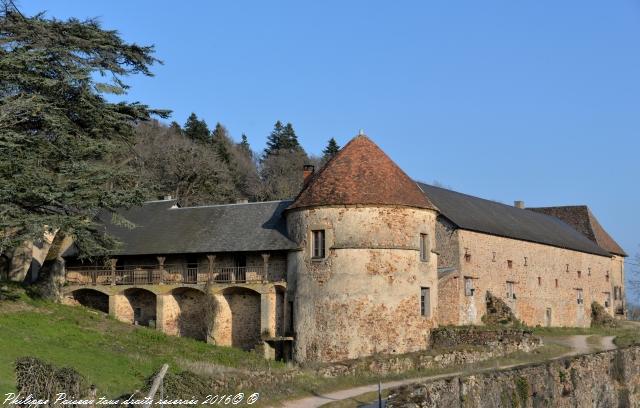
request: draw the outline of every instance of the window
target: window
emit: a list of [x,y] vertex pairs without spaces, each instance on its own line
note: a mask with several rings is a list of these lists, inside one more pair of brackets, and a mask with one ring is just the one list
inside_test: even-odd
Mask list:
[[538,277],[538,285],[541,286],[542,284],[542,278],[540,277]]
[[607,271],[605,276],[606,282],[609,282],[609,271]]
[[620,286],[614,286],[614,300],[622,300],[622,287]]
[[312,230],[312,257],[318,259],[325,258],[325,230]]
[[558,288],[559,287],[559,283],[557,277],[555,280],[555,287]]
[[511,260],[507,260],[507,265],[509,269],[510,267],[510,270],[513,266],[513,261]]
[[566,272],[569,272],[569,264],[566,264]]
[[470,253],[466,253],[465,256],[465,260],[466,262],[470,262],[471,260],[471,255]]
[[609,308],[611,303],[611,293],[609,292],[604,292],[605,297],[604,306],[605,308]]
[[577,271],[577,277],[580,278],[581,278],[581,271]]
[[421,316],[428,317],[430,317],[430,288],[426,287],[421,287],[420,304]]
[[528,257],[524,257],[524,266],[528,266]]
[[514,282],[507,281],[506,284],[507,288],[507,292],[506,295],[507,299],[511,299],[515,300],[516,298],[516,296],[514,288]]
[[493,255],[492,258],[492,262],[496,262],[496,252],[493,252],[492,255]]
[[465,296],[473,296],[475,291],[473,280],[473,278],[467,277],[465,277],[464,280]]
[[580,304],[584,304],[583,291],[582,289],[577,289],[577,303]]
[[421,233],[420,236],[420,260],[424,262],[428,261],[429,259],[429,238],[428,234],[425,234]]
[[591,269],[589,266],[588,271],[588,276],[591,276]]

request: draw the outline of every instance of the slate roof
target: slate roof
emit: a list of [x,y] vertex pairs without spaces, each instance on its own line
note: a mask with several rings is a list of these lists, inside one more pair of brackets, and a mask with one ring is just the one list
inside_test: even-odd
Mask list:
[[420,208],[437,209],[414,183],[374,142],[364,135],[360,135],[354,138],[337,153],[324,167],[317,172],[301,191],[290,208],[291,209],[326,205],[356,205],[360,204],[383,205],[397,205]]
[[433,186],[422,183],[417,183],[426,196],[437,206],[441,214],[462,229],[504,237],[539,243],[582,252],[605,256],[610,256],[609,252],[597,245],[571,226],[557,218],[540,213],[523,209]]
[[528,208],[526,209],[552,216],[560,219],[573,227],[597,245],[613,254],[626,257],[627,255],[617,242],[607,233],[590,210],[586,205],[581,205],[577,206],[566,206],[550,207]]
[[281,213],[291,204],[291,200],[254,203],[203,206],[178,208],[175,200],[149,201],[142,206],[129,209],[121,213],[127,220],[132,222],[137,226],[131,229],[113,224],[107,220],[103,220],[108,232],[125,244],[115,255],[236,252],[253,251],[288,250],[297,248],[296,244],[287,237],[285,219]]

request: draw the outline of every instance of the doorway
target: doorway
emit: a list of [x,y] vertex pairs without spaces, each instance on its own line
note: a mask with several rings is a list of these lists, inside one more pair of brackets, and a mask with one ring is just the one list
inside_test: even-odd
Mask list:
[[246,255],[240,254],[234,255],[234,264],[236,271],[236,281],[242,282],[246,282],[246,272],[247,262]]

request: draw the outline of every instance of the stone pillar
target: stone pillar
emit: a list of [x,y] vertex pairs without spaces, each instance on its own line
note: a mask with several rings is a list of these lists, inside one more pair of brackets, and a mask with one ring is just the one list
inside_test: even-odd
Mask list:
[[159,284],[161,284],[161,286],[164,282],[164,276],[165,272],[164,267],[164,263],[166,259],[166,257],[162,256],[157,256],[158,265],[159,273]]
[[268,280],[269,266],[269,262],[270,254],[266,253],[262,253],[263,263],[263,274],[262,278],[263,282],[267,282]]
[[110,316],[117,319],[117,305],[118,295],[109,295],[108,300],[108,312],[109,316]]
[[111,285],[116,285],[116,270],[117,258],[112,258],[110,259],[109,259],[111,271]]
[[208,256],[207,254],[208,266],[208,281],[211,282],[213,281],[215,268],[216,255],[209,254]]
[[263,338],[268,338],[275,337],[276,333],[276,294],[274,289],[272,292],[266,293],[261,293],[261,303],[260,307],[261,319],[261,323],[260,332]]
[[156,297],[156,329],[164,333],[164,326],[165,320],[164,311],[165,295],[161,295],[159,293]]

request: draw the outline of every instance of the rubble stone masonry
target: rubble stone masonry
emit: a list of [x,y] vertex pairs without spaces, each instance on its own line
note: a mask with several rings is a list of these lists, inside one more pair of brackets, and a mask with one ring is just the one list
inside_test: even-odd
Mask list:
[[527,325],[588,327],[590,323],[590,305],[594,301],[606,306],[608,314],[614,314],[614,306],[609,299],[613,299],[613,288],[617,277],[622,276],[623,271],[617,270],[615,274],[611,268],[617,264],[610,257],[595,255],[529,242],[458,229],[453,231],[446,223],[438,223],[438,237],[443,239],[438,242],[439,257],[449,262],[438,266],[453,268],[454,271],[440,276],[438,318],[440,324],[482,324],[482,317],[486,312],[486,295],[488,291],[505,301],[519,319]]
[[[315,361],[328,362],[356,358],[377,353],[406,353],[428,347],[429,330],[435,325],[435,307],[437,303],[437,256],[432,251],[435,235],[435,211],[395,206],[333,206],[290,211],[287,221],[290,236],[303,249],[289,255],[288,300],[294,299],[295,344],[294,357],[298,362]],[[311,234],[313,230],[324,230],[326,235],[326,258],[314,260],[311,255]],[[426,234],[428,243],[427,261],[420,260],[420,234]],[[421,288],[428,288],[427,311],[421,316]]]

